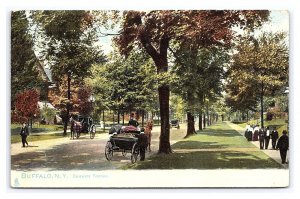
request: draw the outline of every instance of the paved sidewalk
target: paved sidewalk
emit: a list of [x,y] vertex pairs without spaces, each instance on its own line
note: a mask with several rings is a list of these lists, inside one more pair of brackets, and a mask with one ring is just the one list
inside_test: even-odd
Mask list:
[[[270,149],[266,149],[260,150],[263,152],[271,158],[275,160],[277,162],[281,164],[281,161],[280,152],[276,150],[273,150],[269,148]],[[227,122],[228,125],[232,128],[238,132],[242,135],[244,136],[245,131],[246,130],[238,125],[234,124],[230,122]],[[250,142],[258,148],[260,148],[259,143],[259,141],[252,141]],[[288,164],[282,164],[284,168],[289,168]],[[290,160],[289,159],[289,152],[287,155],[287,160]]]

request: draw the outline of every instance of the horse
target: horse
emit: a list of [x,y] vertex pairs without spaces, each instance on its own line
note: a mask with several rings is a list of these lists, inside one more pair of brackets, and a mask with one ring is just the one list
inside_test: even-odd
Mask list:
[[144,128],[144,132],[147,137],[148,144],[147,145],[148,150],[151,151],[151,141],[152,133],[151,133],[153,126],[153,121],[149,121],[146,123],[146,127]]
[[71,139],[74,139],[76,137],[78,140],[81,131],[82,129],[82,123],[73,119],[73,118],[70,119],[71,125],[71,130],[70,128],[71,132]]

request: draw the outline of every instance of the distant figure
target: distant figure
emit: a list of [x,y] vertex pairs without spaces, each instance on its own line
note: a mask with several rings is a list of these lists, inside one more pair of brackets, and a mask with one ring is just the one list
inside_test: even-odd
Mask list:
[[270,135],[272,140],[272,149],[274,149],[274,151],[276,147],[276,143],[278,138],[279,137],[278,132],[275,128],[273,131],[272,130]]
[[245,137],[246,137],[248,141],[252,141],[253,132],[253,128],[249,125],[251,124],[247,124],[245,133]]
[[25,143],[26,144],[28,148],[27,136],[29,135],[29,131],[27,126],[26,123],[23,123],[23,125],[20,132],[21,137],[22,141],[22,147],[25,147]]
[[270,131],[268,126],[266,129],[265,142],[265,149],[268,149],[270,138]]
[[253,139],[251,140],[255,141],[258,141],[259,132],[260,130],[259,125],[256,125],[253,130],[254,131],[253,135]]
[[133,127],[138,127],[139,125],[139,124],[135,118],[134,115],[134,113],[131,113],[131,115],[128,125],[135,126]]
[[151,120],[149,120],[146,125],[145,130],[144,128],[145,132],[144,130],[146,137],[147,135],[148,142],[147,147],[150,152],[151,150],[151,139],[152,135],[153,121]]
[[148,139],[144,132],[144,127],[143,129],[142,127],[141,132],[138,136],[138,144],[140,151],[140,161],[144,161],[145,159],[145,154],[146,148],[148,144]]
[[289,148],[289,139],[287,135],[287,131],[285,130],[283,130],[282,135],[279,139],[276,147],[277,151],[278,149],[280,150],[280,154],[282,162],[282,164],[288,163],[286,161],[287,151]]
[[262,127],[259,131],[259,136],[258,134],[260,144],[260,148],[261,150],[264,149],[264,143],[266,135],[266,132]]

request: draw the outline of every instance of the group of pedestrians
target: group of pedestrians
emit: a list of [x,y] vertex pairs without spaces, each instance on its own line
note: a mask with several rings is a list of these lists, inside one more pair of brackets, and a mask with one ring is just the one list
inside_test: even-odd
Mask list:
[[269,144],[271,139],[272,149],[275,150],[280,150],[280,155],[282,160],[282,164],[288,163],[286,161],[286,157],[287,151],[289,147],[289,141],[286,130],[283,130],[282,135],[279,139],[279,134],[277,130],[274,128],[275,129],[270,129],[270,127],[262,128],[261,128],[257,125],[253,126],[249,124],[247,124],[245,134],[246,139],[249,141],[259,141],[260,148],[261,150],[265,149],[269,149]]

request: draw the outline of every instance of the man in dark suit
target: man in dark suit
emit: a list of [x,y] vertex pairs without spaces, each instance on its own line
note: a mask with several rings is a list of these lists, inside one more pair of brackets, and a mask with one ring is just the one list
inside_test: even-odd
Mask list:
[[287,135],[287,131],[285,130],[283,130],[282,135],[279,139],[276,147],[277,151],[278,149],[280,150],[280,154],[282,162],[282,164],[288,163],[286,161],[287,151],[289,148],[289,139]]
[[270,130],[268,126],[265,131],[266,131],[265,134],[266,132],[265,137],[265,149],[268,149],[270,138]]
[[27,137],[29,134],[28,128],[26,124],[27,123],[23,123],[23,125],[21,129],[20,136],[21,134],[22,143],[22,147],[25,147],[25,143],[28,147]]
[[143,161],[145,160],[145,154],[146,148],[148,144],[148,139],[144,132],[144,130],[142,127],[141,132],[138,137],[138,144],[140,151],[140,160]]
[[259,136],[260,148],[261,150],[264,149],[265,134],[267,133],[265,131],[262,127],[259,131],[259,135],[257,136]]
[[272,149],[274,149],[275,151],[276,144],[278,137],[279,137],[278,132],[275,128],[271,133],[272,145]]

